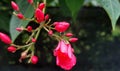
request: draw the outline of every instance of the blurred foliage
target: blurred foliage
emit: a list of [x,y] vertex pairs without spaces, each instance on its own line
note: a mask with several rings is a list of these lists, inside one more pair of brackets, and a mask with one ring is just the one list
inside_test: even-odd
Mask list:
[[8,32],[9,32],[9,22],[11,17],[11,13],[12,9],[11,11],[10,1],[12,0],[4,0],[0,1],[0,15],[1,13],[0,18],[0,25],[1,23],[0,30],[2,30]]

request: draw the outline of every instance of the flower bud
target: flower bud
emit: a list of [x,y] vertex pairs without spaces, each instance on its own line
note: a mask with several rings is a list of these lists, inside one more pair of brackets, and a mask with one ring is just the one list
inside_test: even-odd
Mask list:
[[27,52],[25,51],[21,53],[21,55],[20,59],[25,59],[27,56]]
[[34,56],[31,57],[31,62],[32,64],[36,64],[38,61],[38,57],[34,55]]
[[49,18],[49,14],[45,15],[45,20],[48,20]]
[[9,46],[7,49],[8,51],[14,53],[16,50],[17,49],[13,46]]
[[28,32],[31,32],[32,31],[32,27],[30,26],[28,26],[27,29]]
[[71,42],[75,42],[79,39],[77,38],[70,38],[69,41]]
[[52,36],[53,32],[52,30],[49,30],[48,34],[51,36]]
[[32,38],[32,42],[36,42],[36,39],[34,38]]
[[13,1],[11,1],[11,5],[14,10],[19,11],[19,8],[17,4]]
[[74,35],[71,33],[66,33],[65,36],[68,37],[72,37]]
[[40,3],[38,7],[40,10],[44,10],[42,9],[46,6],[45,5],[44,3]]
[[0,40],[5,43],[7,44],[11,44],[12,42],[12,41],[9,36],[1,32],[0,33]]
[[44,14],[38,7],[35,12],[35,16],[38,23],[42,22],[43,20],[44,22]]
[[20,32],[24,30],[25,29],[21,27],[17,27],[16,30]]
[[29,2],[27,3],[33,4],[33,0],[26,0]]
[[24,17],[24,15],[20,13],[16,15],[19,19],[23,19]]

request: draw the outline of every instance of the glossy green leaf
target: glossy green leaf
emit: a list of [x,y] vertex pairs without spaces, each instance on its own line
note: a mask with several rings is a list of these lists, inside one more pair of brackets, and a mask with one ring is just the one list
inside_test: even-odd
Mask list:
[[80,8],[83,4],[84,0],[65,0],[67,5],[71,12],[73,20],[74,19],[75,20],[77,16],[78,12],[80,9]]
[[[14,29],[17,27],[21,27],[20,26],[26,27],[28,25],[29,21],[26,21],[20,20],[16,17],[13,15],[10,22],[10,31],[11,37],[13,41],[14,42],[17,37],[20,33]],[[25,17],[30,18],[33,16],[34,11],[33,7],[29,4],[28,3],[28,2],[24,0],[20,0],[16,3],[19,5],[20,9],[20,10],[24,15]]]
[[114,31],[116,24],[116,23],[120,15],[120,5],[119,0],[96,0],[100,5],[100,6],[104,8],[111,20],[112,28]]

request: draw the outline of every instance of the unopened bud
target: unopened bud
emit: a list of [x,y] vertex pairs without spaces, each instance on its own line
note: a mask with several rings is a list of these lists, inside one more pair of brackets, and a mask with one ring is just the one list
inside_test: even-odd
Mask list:
[[38,61],[38,57],[34,55],[34,56],[31,57],[31,62],[32,64],[36,64]]
[[9,36],[1,32],[0,33],[0,40],[5,43],[7,44],[11,44],[12,42],[12,41]]
[[8,51],[14,53],[16,50],[17,49],[13,46],[11,46],[7,48]]
[[49,14],[45,15],[45,20],[48,20],[49,18]]
[[23,19],[24,17],[24,15],[20,13],[16,15],[19,19]]
[[28,26],[27,29],[28,32],[31,32],[32,30],[32,26]]
[[42,9],[46,6],[45,5],[44,3],[40,3],[38,7],[40,10],[44,10]]
[[32,42],[36,42],[36,39],[34,38],[32,38]]
[[21,53],[21,58],[19,59],[25,59],[27,56],[27,52],[25,51]]
[[11,5],[14,10],[19,11],[19,8],[17,4],[13,1],[11,1]]
[[48,34],[51,36],[52,36],[53,32],[52,30],[49,30]]
[[27,3],[33,4],[33,0],[26,0],[29,2]]
[[24,30],[25,29],[21,27],[17,27],[16,30],[20,32]]
[[71,33],[66,33],[65,36],[68,37],[72,37],[74,35]]
[[75,42],[79,39],[77,38],[70,38],[69,41],[71,42]]
[[38,7],[35,11],[35,17],[38,23],[42,23],[40,22],[44,21],[44,14]]

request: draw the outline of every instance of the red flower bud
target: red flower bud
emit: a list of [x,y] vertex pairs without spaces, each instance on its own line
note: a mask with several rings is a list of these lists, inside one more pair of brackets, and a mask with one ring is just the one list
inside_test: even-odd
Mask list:
[[17,27],[16,30],[20,32],[23,31],[24,28],[20,27]]
[[75,42],[79,39],[77,38],[70,38],[69,41],[71,42]]
[[14,10],[19,11],[19,8],[17,4],[13,1],[11,1],[11,5]]
[[24,17],[24,15],[20,13],[18,15],[17,13],[17,17],[20,19],[23,19]]
[[69,28],[70,24],[66,22],[54,22],[55,28],[55,30],[59,32],[63,32],[67,30]]
[[74,35],[71,33],[66,33],[65,36],[68,37],[72,37]]
[[34,38],[32,38],[32,42],[36,42],[36,39]]
[[42,9],[46,6],[45,5],[44,3],[40,3],[38,7],[40,10],[44,10]]
[[42,22],[43,20],[44,22],[44,14],[38,7],[35,12],[35,16],[38,23]]
[[38,57],[34,55],[34,56],[31,57],[31,62],[32,64],[36,64],[38,61]]
[[45,20],[48,20],[49,18],[49,14],[45,15]]
[[11,46],[7,48],[8,51],[14,53],[16,50],[17,49],[13,46]]
[[1,41],[7,44],[11,44],[12,42],[9,36],[1,32],[0,33],[0,37]]
[[33,0],[26,0],[29,2],[27,3],[33,4]]
[[53,32],[52,30],[49,30],[48,34],[51,36],[52,36]]
[[28,26],[27,29],[28,32],[31,32],[32,31],[32,27],[30,26]]

